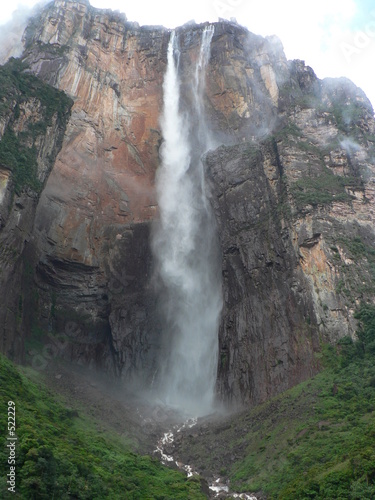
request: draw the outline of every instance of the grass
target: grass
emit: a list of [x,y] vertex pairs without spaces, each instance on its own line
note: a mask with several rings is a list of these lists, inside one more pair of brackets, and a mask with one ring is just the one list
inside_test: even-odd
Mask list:
[[356,126],[359,121],[364,118],[365,109],[361,104],[356,101],[347,102],[345,106],[340,100],[334,100],[330,110],[333,114],[335,118],[338,129],[346,134],[357,134],[360,128]]
[[56,112],[60,119],[64,118],[72,105],[72,100],[62,91],[58,90],[44,82],[35,76],[27,72],[27,67],[22,61],[18,59],[11,58],[6,64],[0,67],[0,113],[13,110],[14,101],[19,104],[31,98],[37,98],[40,102],[42,106],[42,112],[41,119],[38,123],[45,131],[47,126],[51,124],[52,118]]
[[[8,360],[0,355],[0,427],[2,431],[2,445],[0,449],[1,474],[0,479],[0,498],[53,499],[141,499],[198,499],[206,497],[200,492],[200,479],[187,479],[184,474],[162,466],[158,461],[148,456],[141,456],[132,452],[127,442],[107,433],[99,435],[92,422],[87,418],[80,417],[55,399],[43,386],[36,384],[23,374]],[[7,415],[8,401],[14,401],[16,408],[16,430],[18,438],[16,452],[16,494],[7,493],[6,475],[9,471],[7,441]]]
[[294,123],[291,121],[286,121],[288,122],[284,123],[282,127],[275,131],[274,135],[272,135],[269,139],[278,141],[283,140],[287,140],[291,137],[296,138],[300,138],[302,134],[302,130]]
[[341,236],[336,240],[343,244],[349,253],[352,258],[357,259],[365,258],[375,263],[375,249],[371,246],[364,243],[361,238],[357,236],[353,238],[346,238]]

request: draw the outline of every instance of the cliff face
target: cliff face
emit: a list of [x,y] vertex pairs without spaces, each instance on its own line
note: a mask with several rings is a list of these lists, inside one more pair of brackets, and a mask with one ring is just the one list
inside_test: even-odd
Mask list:
[[[374,239],[374,156],[375,130],[371,106],[361,91],[346,80],[320,80],[301,61],[287,62],[278,39],[257,37],[235,23],[216,23],[206,81],[205,110],[217,149],[206,154],[205,161],[222,250],[224,307],[219,335],[220,347],[218,386],[223,397],[238,401],[259,401],[311,375],[319,368],[314,356],[322,340],[333,340],[355,331],[353,312],[360,299],[373,299]],[[140,27],[116,13],[94,9],[85,2],[56,0],[30,22],[24,37],[25,48],[22,60],[39,79],[65,92],[74,102],[58,156],[38,201],[33,197],[33,208],[24,209],[33,227],[27,252],[34,295],[27,304],[35,313],[28,314],[19,328],[30,331],[32,322],[43,331],[69,338],[59,352],[70,359],[102,368],[129,379],[142,371],[147,380],[152,378],[160,335],[152,283],[152,263],[149,240],[151,222],[157,215],[154,178],[159,159],[158,150],[162,140],[159,123],[163,100],[162,84],[166,66],[169,32],[162,27]],[[177,30],[181,54],[182,108],[192,103],[191,84],[200,47],[203,26],[187,25]],[[3,351],[13,342],[14,323],[9,323],[3,342]],[[4,239],[13,234],[9,224],[0,233]],[[3,190],[3,207],[9,207],[10,194]],[[46,132],[46,136],[61,141],[59,133]],[[5,169],[1,173],[5,186],[10,172]],[[16,289],[20,289],[23,273],[20,268]],[[8,217],[9,208],[1,208],[2,217]],[[21,357],[21,346],[12,353]],[[5,280],[0,295],[6,294]],[[47,178],[48,166],[40,180]],[[9,315],[18,317],[13,307]]]
[[[25,35],[24,61],[35,74],[48,83],[66,92],[75,101],[62,147],[39,203],[35,223],[36,282],[39,293],[39,323],[43,329],[50,329],[64,335],[73,321],[80,333],[72,346],[70,341],[64,349],[67,356],[101,366],[125,377],[143,370],[149,375],[153,373],[159,334],[151,284],[151,258],[149,242],[150,221],[157,214],[154,186],[154,175],[159,162],[158,149],[162,140],[159,123],[163,99],[162,84],[166,66],[169,31],[159,27],[140,27],[119,14],[94,9],[84,2],[56,1],[30,23]],[[259,37],[250,38],[246,30],[223,23],[216,26],[215,43],[212,47],[213,70],[210,76],[207,110],[217,137],[233,140],[256,131],[262,120],[267,127],[274,116],[274,102],[267,90],[268,78],[260,70],[276,57],[272,52],[272,44]],[[192,26],[179,29],[179,38],[182,54],[183,105],[188,106],[192,99],[190,81],[200,49],[202,27]],[[251,48],[251,56],[256,62],[256,69],[251,69],[243,51]],[[254,97],[255,91],[263,97],[258,102]]]
[[345,335],[355,336],[354,309],[363,301],[374,301],[374,256],[374,122],[371,106],[361,91],[347,80],[319,82],[312,71],[300,62],[292,62],[290,66],[290,77],[280,85],[279,123],[265,140],[231,147],[222,147],[208,154],[206,160],[212,184],[213,200],[222,244],[225,303],[220,333],[221,350],[218,383],[221,394],[231,399],[261,401],[311,375],[319,368],[314,356],[321,341],[332,342]]
[[[167,31],[159,28],[141,29],[136,25],[126,22],[125,16],[94,9],[84,2],[57,1],[43,11],[41,17],[30,24],[25,36],[25,60],[33,72],[48,83],[65,91],[74,101],[62,148],[39,203],[35,223],[35,234],[37,261],[36,281],[40,290],[40,309],[41,325],[69,338],[63,352],[68,357],[121,374],[138,367],[138,358],[142,356],[142,347],[150,343],[148,323],[151,307],[147,292],[150,264],[150,253],[148,244],[149,220],[155,216],[156,205],[153,181],[158,161],[158,147],[161,139],[158,122],[162,103],[162,86],[168,37]],[[51,296],[55,296],[55,306],[51,315]],[[74,338],[70,340],[73,321]]]
[[1,93],[0,120],[0,259],[1,266],[0,281],[1,298],[0,321],[0,343],[2,352],[18,358],[23,354],[25,327],[24,321],[27,316],[27,288],[33,273],[32,265],[27,256],[27,248],[31,240],[36,209],[40,192],[51,170],[58,152],[60,150],[71,105],[70,100],[62,93],[50,87],[34,77],[25,73],[21,64],[12,60],[0,69]]

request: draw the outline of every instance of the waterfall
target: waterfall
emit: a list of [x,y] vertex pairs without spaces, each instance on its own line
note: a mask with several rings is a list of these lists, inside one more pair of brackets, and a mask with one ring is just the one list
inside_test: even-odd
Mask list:
[[202,33],[202,39],[191,88],[191,105],[186,112],[181,111],[180,92],[181,84],[179,76],[181,54],[177,35],[172,32],[168,49],[168,63],[163,85],[164,104],[161,125],[164,141],[161,148],[161,161],[156,180],[160,219],[154,231],[152,244],[157,273],[159,303],[163,319],[163,339],[158,374],[160,394],[167,404],[196,415],[201,415],[213,410],[218,352],[218,324],[222,305],[221,290],[220,265],[214,219],[205,192],[203,165],[200,158],[210,145],[210,137],[205,117],[203,99],[205,84],[205,70],[209,60],[213,26],[208,26]]

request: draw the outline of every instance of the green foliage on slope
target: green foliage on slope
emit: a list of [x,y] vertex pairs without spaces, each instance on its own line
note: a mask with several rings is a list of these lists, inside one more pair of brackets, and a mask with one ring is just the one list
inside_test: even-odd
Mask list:
[[[16,369],[12,363],[0,355],[0,420],[1,436],[0,459],[0,497],[36,499],[117,499],[202,499],[206,497],[200,492],[200,481],[196,479],[187,479],[184,474],[165,467],[151,457],[137,455],[130,451],[126,443],[122,443],[119,437],[115,438],[89,430],[91,426],[90,421],[83,419],[57,401],[43,388],[33,383]],[[7,493],[6,475],[9,471],[7,440],[7,407],[10,400],[16,404],[16,430],[18,438],[16,452],[16,494]]]
[[[301,384],[247,414],[237,425],[249,427],[250,431],[237,442],[246,447],[245,458],[235,463],[229,473],[233,489],[244,491],[254,491],[261,490],[267,494],[267,498],[282,499],[341,499],[362,500],[375,498],[375,306],[363,305],[356,316],[359,321],[358,340],[354,342],[349,338],[342,339],[336,347],[327,346],[324,355],[325,370],[312,379]],[[236,443],[232,442],[233,449]]]
[[19,194],[23,188],[27,186],[37,192],[41,191],[41,184],[37,176],[37,154],[34,146],[30,147],[23,145],[12,129],[8,126],[0,142],[0,164],[8,168],[12,171],[12,177],[16,193]]
[[297,180],[290,188],[298,209],[302,209],[307,205],[312,205],[312,206],[329,204],[334,201],[340,201],[345,202],[351,200],[351,196],[346,192],[345,187],[355,182],[351,178],[335,175],[326,168],[323,173],[315,177],[307,177]]
[[58,90],[44,82],[32,74],[26,71],[27,69],[24,63],[19,59],[11,58],[6,64],[0,67],[0,114],[2,115],[13,109],[14,100],[18,105],[33,97],[41,102],[42,112],[40,125],[45,131],[47,126],[50,125],[53,116],[56,112],[59,118],[63,118],[72,105],[72,100],[62,91]]

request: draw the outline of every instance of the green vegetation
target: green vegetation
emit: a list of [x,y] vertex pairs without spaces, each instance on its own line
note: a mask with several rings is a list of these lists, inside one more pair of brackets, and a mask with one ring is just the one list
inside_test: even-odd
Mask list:
[[276,140],[276,141],[284,139],[288,139],[289,137],[293,137],[298,138],[302,135],[302,131],[296,124],[289,120],[286,124],[276,131],[274,135],[269,137],[272,140]]
[[[244,491],[263,491],[272,499],[339,499],[362,500],[375,498],[375,305],[362,305],[356,316],[359,321],[358,340],[353,342],[351,338],[343,338],[335,348],[331,346],[326,347],[322,361],[325,368],[319,375],[257,408],[243,418],[240,425],[252,428],[245,437],[246,449],[244,459],[235,463],[230,472],[233,489]],[[233,450],[240,445],[240,439],[232,441]]]
[[346,192],[345,187],[350,186],[357,185],[360,180],[350,177],[346,177],[335,175],[327,168],[324,168],[324,172],[315,177],[304,177],[296,181],[291,187],[291,191],[298,209],[300,210],[307,205],[311,205],[315,206],[328,204],[334,201],[351,201],[351,196]]
[[[206,498],[200,491],[200,479],[187,479],[184,474],[165,467],[153,458],[137,455],[130,451],[129,444],[124,438],[107,434],[98,434],[91,421],[78,416],[76,412],[68,409],[58,402],[43,388],[32,382],[9,361],[0,355],[0,399],[1,403],[0,424],[2,431],[2,445],[0,449],[0,498],[55,499],[143,499],[201,499]],[[7,493],[6,474],[9,473],[7,439],[7,415],[8,401],[14,401],[16,408],[16,430],[18,438],[16,452],[16,494]]]
[[264,140],[264,144],[269,147],[272,147],[277,153],[277,143],[280,141],[284,141],[285,143],[289,143],[293,140],[293,144],[300,140],[303,135],[303,131],[291,120],[285,120],[279,127],[274,130],[272,134],[268,135]]
[[60,119],[64,118],[72,105],[72,101],[65,93],[54,88],[30,73],[26,72],[27,67],[22,61],[18,59],[11,58],[5,65],[0,67],[0,115],[13,109],[12,99],[16,101],[18,105],[31,98],[35,98],[40,101],[42,108],[42,117],[44,119],[37,122],[44,132],[47,126],[51,124],[52,117],[56,112]]
[[260,161],[261,159],[261,151],[259,147],[254,145],[248,144],[247,144],[245,149],[243,153],[243,157],[251,163],[255,163]]
[[330,109],[334,116],[337,124],[338,129],[346,134],[353,133],[357,136],[360,129],[357,127],[357,123],[366,116],[366,111],[361,103],[355,101],[351,101],[347,103],[343,104],[341,100],[334,100]]
[[285,106],[298,106],[303,109],[318,108],[321,104],[320,96],[316,95],[317,89],[307,94],[302,92],[295,84],[291,84],[289,81],[280,86],[280,90],[279,99],[283,102]]
[[[222,475],[229,476],[234,491],[263,491],[269,499],[337,499],[362,500],[375,498],[375,305],[363,304],[356,315],[359,324],[356,342],[347,337],[340,340],[336,346],[325,346],[319,361],[324,369],[318,375],[252,410],[232,419],[227,423],[200,436],[198,440],[199,451],[189,448],[195,464],[202,470],[210,470],[215,460],[223,460],[216,466]],[[0,413],[0,420],[3,431],[3,446],[0,450],[0,460],[3,469],[0,478],[0,490],[5,491],[5,480],[7,452],[5,445],[7,400],[15,401],[17,408],[17,498],[64,498],[195,499],[204,498],[198,480],[187,480],[182,474],[163,467],[157,461],[133,454],[126,439],[98,433],[90,421],[67,409],[48,394],[46,390],[34,384],[5,358],[0,357],[0,394],[4,411]],[[357,247],[363,252],[362,244],[356,240]],[[228,456],[236,456],[235,462],[228,460]]]
[[9,126],[3,136],[0,143],[0,164],[12,170],[13,174],[13,181],[16,193],[19,194],[23,187],[27,186],[37,192],[41,191],[41,184],[37,177],[37,154],[34,146],[30,147],[24,146]]
[[[71,99],[63,92],[57,90],[43,82],[32,74],[25,72],[25,65],[19,60],[11,58],[8,63],[0,68],[0,117],[9,121],[0,143],[0,165],[11,170],[13,174],[14,191],[19,194],[23,188],[28,187],[37,192],[42,188],[37,176],[37,153],[36,143],[37,139],[45,134],[48,126],[52,126],[52,117],[56,116],[59,123],[64,127],[72,104]],[[14,123],[19,117],[26,102],[33,104],[36,117],[31,117],[25,130],[19,133],[15,132]]]
[[340,254],[335,246],[331,248],[335,262],[339,269],[340,279],[337,284],[336,289],[337,293],[343,293],[349,302],[353,303],[357,300],[369,300],[375,295],[375,251],[373,247],[365,243],[359,236],[351,237],[343,235],[333,241],[343,249],[344,253],[352,262],[347,264],[341,260]]
[[355,259],[364,258],[364,257],[375,262],[375,249],[371,246],[365,244],[359,236],[352,238],[348,238],[340,237],[337,241],[343,244],[348,252],[349,252],[351,257]]

